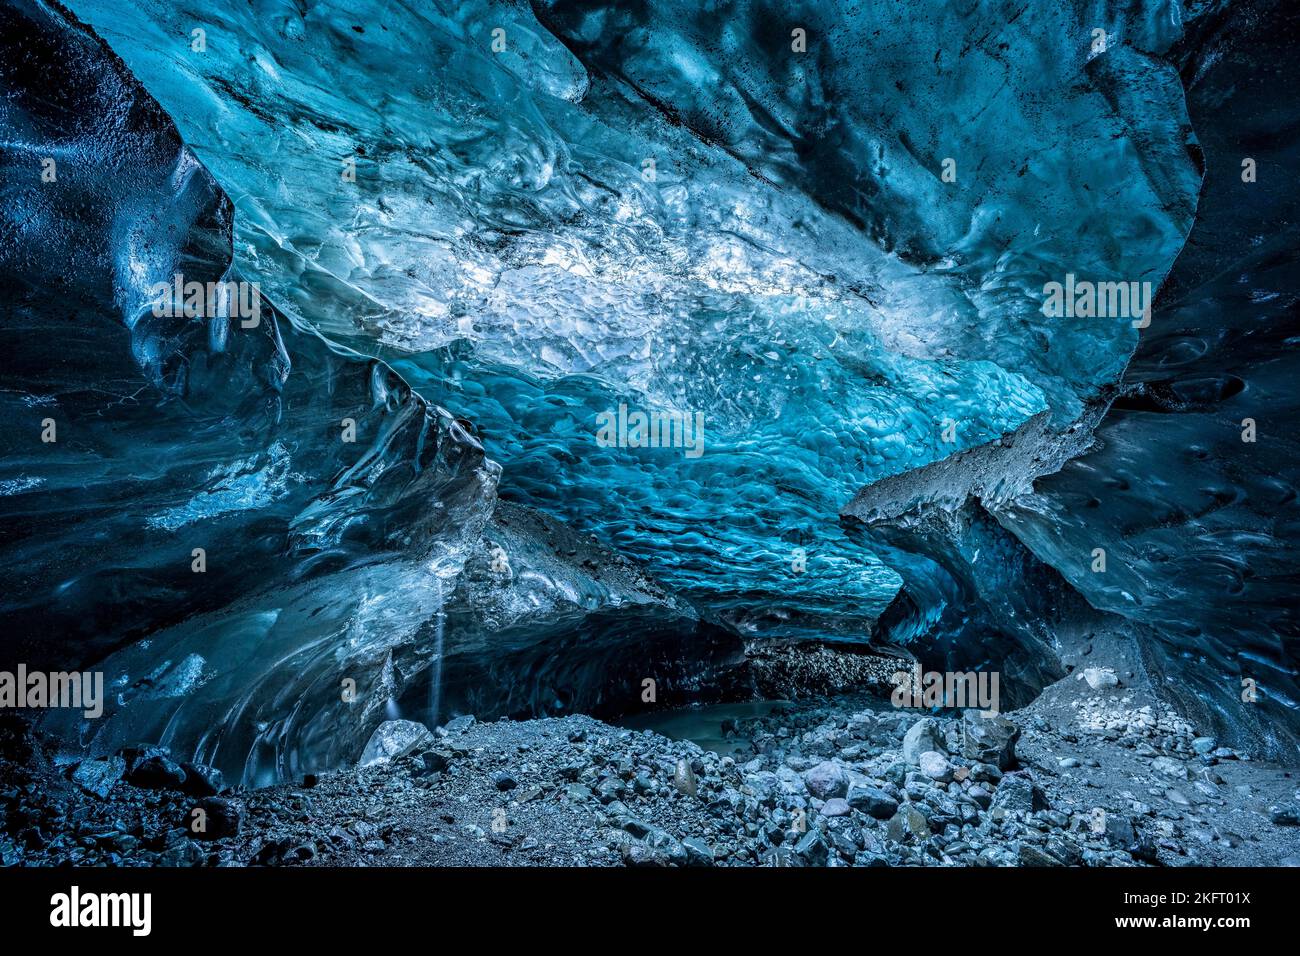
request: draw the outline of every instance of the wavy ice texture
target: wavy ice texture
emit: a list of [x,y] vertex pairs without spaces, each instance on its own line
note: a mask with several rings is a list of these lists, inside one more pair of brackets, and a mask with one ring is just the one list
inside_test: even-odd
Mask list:
[[[865,636],[901,582],[867,542],[844,536],[834,515],[859,487],[1008,433],[1045,408],[1063,425],[1119,375],[1137,338],[1127,321],[1048,322],[1040,313],[1042,285],[1071,271],[1097,279],[1162,280],[1190,225],[1197,185],[1177,74],[1157,57],[1180,32],[1177,4],[1139,5],[1121,15],[1087,3],[1040,11],[987,2],[954,12],[949,5],[654,5],[433,3],[344,4],[114,2],[73,4],[138,74],[236,203],[235,260],[282,309],[340,342],[386,357],[422,393],[475,422],[491,455],[503,463],[502,494],[553,514],[644,560],[661,578],[743,633]],[[706,456],[596,447],[596,414],[619,406],[705,413]],[[1093,22],[1113,31],[1107,55],[1088,57]],[[799,25],[812,37],[807,55],[791,51],[790,30]],[[956,158],[958,182],[941,182],[941,161]],[[807,552],[809,573],[792,573],[794,548]],[[206,52],[190,49],[192,30],[205,30]],[[955,445],[941,440],[948,421],[958,426]],[[357,181],[340,176],[351,157]]]

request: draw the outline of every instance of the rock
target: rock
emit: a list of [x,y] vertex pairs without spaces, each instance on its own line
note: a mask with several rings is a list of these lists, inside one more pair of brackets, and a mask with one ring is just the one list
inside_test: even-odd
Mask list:
[[422,749],[429,749],[434,743],[434,737],[423,723],[405,720],[392,720],[381,723],[375,730],[363,751],[358,766],[365,767],[402,757]]
[[897,812],[898,802],[882,789],[872,786],[854,786],[849,789],[847,796],[847,802],[851,808],[863,812],[876,819],[887,820]]
[[186,772],[180,765],[164,754],[154,754],[142,758],[130,766],[125,776],[126,782],[141,789],[162,790],[180,790],[186,782]]
[[187,825],[195,840],[217,840],[238,835],[242,819],[242,807],[234,800],[213,796],[200,799],[194,809],[201,812],[203,816],[198,816],[192,811]]
[[494,785],[498,791],[506,791],[514,789],[519,785],[515,777],[509,773],[504,771],[497,771],[492,777]]
[[948,759],[942,754],[935,751],[926,751],[921,754],[918,761],[920,770],[926,777],[939,782],[947,782],[953,779],[953,769]]
[[102,799],[107,798],[113,786],[122,778],[126,771],[126,762],[122,757],[114,756],[81,761],[72,775],[72,780],[85,791]]
[[688,857],[688,852],[681,842],[665,831],[655,828],[647,836],[644,842],[669,863],[677,865],[686,864]]
[[1293,805],[1276,805],[1269,808],[1270,818],[1273,824],[1280,826],[1300,826],[1300,806]]
[[686,852],[688,865],[697,866],[713,866],[715,861],[714,851],[710,845],[700,838],[690,837],[681,841]]
[[215,796],[227,788],[222,773],[217,769],[201,764],[189,762],[184,762],[180,765],[185,774],[185,779],[181,787],[182,791],[188,795],[199,797]]
[[680,792],[689,796],[696,796],[698,789],[698,785],[695,773],[689,761],[685,758],[680,758],[677,762],[673,778],[673,786]]
[[1025,843],[1020,845],[1018,857],[1020,865],[1032,867],[1059,867],[1064,865],[1062,861],[1049,853],[1031,844]]
[[1005,814],[1017,812],[1026,813],[1051,809],[1045,795],[1026,774],[1016,773],[1004,776],[996,791],[991,806],[992,812]]
[[419,754],[421,765],[420,769],[416,772],[416,776],[423,776],[444,771],[450,766],[453,755],[448,751],[432,750],[426,750]]
[[158,865],[164,867],[194,867],[202,865],[204,858],[203,851],[194,843],[187,840],[164,851],[158,858]]
[[628,817],[621,822],[622,829],[636,839],[641,839],[652,833],[653,827],[634,817]]
[[851,812],[851,807],[844,798],[837,797],[826,801],[821,808],[820,812],[823,817],[837,817],[849,815]]
[[995,767],[1002,772],[1016,766],[1015,746],[1020,736],[1020,729],[1013,721],[1001,716],[984,717],[968,711],[963,714],[964,743],[962,749],[962,755],[971,760]]
[[464,715],[455,718],[439,728],[440,735],[457,735],[465,733],[474,725],[476,721],[474,715]]
[[825,864],[829,856],[829,848],[821,832],[816,829],[811,829],[795,844],[794,853],[809,864],[820,866]]
[[1120,681],[1112,668],[1090,667],[1083,670],[1083,678],[1091,689],[1095,691],[1107,690],[1118,686]]
[[804,783],[811,795],[823,800],[846,796],[849,786],[849,779],[844,767],[833,761],[823,761],[805,772],[803,776]]
[[618,845],[625,865],[638,868],[651,867],[661,867],[667,865],[667,857],[646,844],[635,840],[629,840]]
[[599,782],[595,789],[596,796],[602,804],[610,804],[621,799],[625,789],[620,779],[609,777]]
[[1106,813],[1105,818],[1105,835],[1108,842],[1118,849],[1128,851],[1138,843],[1138,835],[1131,819],[1120,814]]
[[922,718],[912,725],[904,736],[902,754],[905,762],[911,766],[917,766],[921,754],[928,751],[947,752],[942,733],[937,721],[932,718]]
[[583,784],[569,784],[565,789],[566,798],[571,801],[582,802],[592,799],[594,795],[592,790]]
[[1058,767],[1062,769],[1074,769],[1080,767],[1081,765],[1080,761],[1076,758],[1072,757],[1066,757],[1058,759]]
[[908,803],[901,806],[897,812],[890,820],[887,826],[886,835],[888,839],[898,843],[903,843],[909,837],[919,841],[928,838],[930,834],[929,822],[925,815],[913,804]]
[[1191,743],[1193,750],[1198,754],[1203,755],[1210,755],[1219,747],[1216,738],[1203,736],[1194,738]]
[[1164,756],[1153,758],[1152,765],[1153,770],[1163,775],[1176,779],[1184,780],[1188,779],[1188,771],[1185,763],[1176,759]]

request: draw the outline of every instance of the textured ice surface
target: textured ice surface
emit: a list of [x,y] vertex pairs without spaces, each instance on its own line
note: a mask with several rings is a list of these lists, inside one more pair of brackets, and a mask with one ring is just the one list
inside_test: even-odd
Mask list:
[[[1040,314],[1042,284],[1066,273],[1160,283],[1190,226],[1198,183],[1176,71],[1156,58],[1180,33],[1178,5],[1145,5],[1107,23],[1114,35],[1106,55],[1089,56],[1093,10],[1077,6],[817,4],[804,7],[538,4],[431,3],[203,5],[83,0],[74,4],[156,96],[236,205],[235,259],[281,308],[337,340],[386,355],[418,390],[475,423],[490,454],[504,465],[502,492],[592,531],[727,619],[772,633],[802,621],[861,637],[900,581],[867,547],[844,539],[833,516],[860,486],[1005,434],[1045,407],[1064,424],[1123,369],[1137,332],[1116,318],[1051,322]],[[621,404],[705,414],[706,455],[594,447],[596,414]],[[793,28],[812,37],[806,54],[791,50]],[[808,554],[809,574],[791,573],[796,547]],[[944,159],[956,161],[956,183],[941,180]],[[204,29],[204,51],[192,49],[192,30]]]

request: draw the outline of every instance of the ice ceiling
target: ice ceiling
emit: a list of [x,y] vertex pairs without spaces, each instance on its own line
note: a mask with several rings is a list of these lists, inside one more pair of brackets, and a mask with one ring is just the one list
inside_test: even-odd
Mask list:
[[[1187,634],[1186,621],[1145,612],[1161,571],[1116,522],[1089,528],[1084,508],[1032,487],[1081,452],[1117,394],[1140,337],[1127,317],[1046,318],[1042,288],[1066,274],[1162,286],[1193,231],[1204,170],[1178,67],[1188,17],[1219,15],[1175,2],[778,3],[176,2],[73,0],[68,6],[112,51],[50,6],[22,0],[6,6],[1,115],[6,347],[14,359],[0,400],[9,419],[59,421],[59,443],[5,437],[6,554],[23,568],[4,606],[29,651],[104,656],[120,700],[103,726],[74,729],[91,748],[159,737],[256,783],[351,758],[381,715],[400,709],[518,713],[608,707],[653,668],[684,694],[725,670],[741,639],[936,640],[939,625],[971,666],[997,662],[999,643],[956,585],[953,564],[1003,553],[1049,567],[1099,608]],[[840,518],[861,491],[890,488],[889,520],[929,503],[979,501],[978,540],[938,558],[904,533]],[[161,320],[149,313],[150,287],[175,275],[257,282],[268,320],[249,331],[232,318]],[[619,407],[703,414],[705,453],[598,445],[596,416]],[[1241,646],[1273,662],[1272,700],[1293,708],[1286,651],[1246,626],[1212,649],[1219,670]],[[1085,576],[1094,547],[1126,555],[1103,587]],[[1115,475],[1053,476],[1100,500]],[[58,192],[28,173],[47,155],[60,164]],[[910,584],[911,621],[881,634]],[[357,681],[358,701],[338,701],[340,677]],[[193,548],[206,549],[203,577],[190,570]],[[339,439],[344,419],[358,423],[355,444]],[[1025,453],[999,454],[1005,435]]]

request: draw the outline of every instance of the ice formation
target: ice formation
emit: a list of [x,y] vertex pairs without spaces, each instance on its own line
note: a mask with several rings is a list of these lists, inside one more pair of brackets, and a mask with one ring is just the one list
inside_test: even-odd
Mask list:
[[[1226,723],[1246,658],[1278,713],[1295,709],[1291,461],[1281,439],[1249,480],[1233,473],[1229,405],[1251,379],[1278,410],[1288,359],[1269,364],[1256,340],[1293,301],[1240,296],[1295,270],[1283,232],[1232,252],[1240,201],[1209,193],[1219,246],[1196,247],[1204,161],[1184,98],[1213,41],[1214,10],[1170,0],[1126,4],[876,3],[337,2],[73,0],[67,6],[9,0],[0,49],[5,377],[2,490],[11,646],[32,659],[102,661],[117,689],[110,719],[72,730],[93,751],[156,738],[255,784],[355,758],[374,723],[397,710],[426,716],[612,709],[652,670],[683,695],[723,680],[744,641],[795,638],[902,644],[961,666],[1005,666],[1025,700],[1058,674],[1051,631],[1063,617],[1132,622],[1157,667],[1200,671],[1195,696]],[[1044,315],[1044,287],[1067,277],[1165,287],[1149,329],[1125,315]],[[150,289],[183,273],[187,279],[255,283],[263,311],[252,329],[227,307],[209,318],[157,317]],[[598,440],[598,421],[620,408],[700,419],[703,451]],[[1231,375],[1213,355],[1242,340]],[[68,189],[42,188],[47,157]],[[1095,548],[1108,552],[1110,572],[1089,571]],[[57,442],[35,441],[44,419],[57,423]]]

